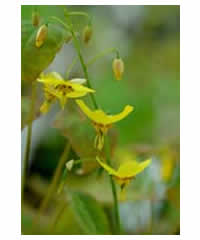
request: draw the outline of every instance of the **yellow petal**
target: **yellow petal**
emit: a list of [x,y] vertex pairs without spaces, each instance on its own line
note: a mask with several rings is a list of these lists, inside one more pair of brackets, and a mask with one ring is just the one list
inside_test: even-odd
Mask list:
[[108,116],[108,124],[110,124],[121,120],[127,116],[128,114],[132,112],[134,108],[132,107],[134,106],[127,105],[121,113],[111,116]]
[[43,114],[46,114],[49,110],[51,106],[51,104],[46,101],[43,101],[45,102],[41,105],[40,110]]
[[85,114],[93,121],[97,123],[103,124],[104,125],[108,125],[113,123],[119,121],[124,118],[132,111],[133,111],[133,107],[129,105],[127,105],[121,113],[117,114],[112,116],[113,115],[107,115],[101,110],[97,110],[93,111],[88,108],[82,100],[76,100],[77,103]]
[[69,82],[74,83],[82,84],[86,83],[86,79],[81,78],[77,78],[75,79],[69,80]]
[[44,75],[43,74],[41,78],[40,76],[37,80],[39,82],[41,82],[46,85],[56,86],[62,84],[66,84],[66,81],[63,80],[59,74],[58,74],[59,76],[60,77],[54,75],[57,74],[57,73],[53,72],[55,73],[51,73]]
[[67,97],[72,98],[76,98],[84,96],[88,93],[92,93],[96,91],[92,89],[91,89],[76,83],[72,83],[70,84],[73,90],[73,92],[71,92],[67,93]]
[[47,85],[44,89],[45,96],[46,100],[47,98],[48,100],[50,95],[52,99],[54,96],[55,99],[58,98],[60,99],[63,95],[58,91],[57,92],[54,88],[50,87],[47,87]]
[[76,102],[84,113],[88,116],[87,117],[94,121],[95,121],[94,114],[94,112],[89,109],[82,100],[76,100]]
[[117,176],[118,175],[116,170],[115,170],[109,166],[105,163],[101,161],[99,157],[96,157],[96,159],[101,166],[111,175]]
[[48,78],[52,78],[62,80],[64,80],[60,74],[56,72],[53,72],[49,73],[45,75],[47,79]]
[[74,91],[83,92],[89,93],[93,93],[96,91],[94,90],[89,88],[81,85],[82,84],[75,83],[71,83],[71,81],[67,81],[67,83],[71,85]]
[[171,180],[170,179],[173,173],[174,162],[170,155],[168,156],[164,156],[164,158],[162,160],[162,169],[161,167],[162,179],[165,181]]
[[65,96],[59,96],[60,106],[61,104],[62,109],[64,109],[65,104],[66,106],[67,101],[67,97]]
[[78,92],[73,92],[67,93],[67,97],[72,98],[77,98],[85,96],[87,93],[88,92],[80,92],[76,91]]
[[122,164],[119,168],[117,172],[117,174],[118,174],[120,178],[130,178],[135,176],[141,172],[151,163],[151,159],[149,159],[140,163],[136,161],[128,161],[124,163],[122,163]]

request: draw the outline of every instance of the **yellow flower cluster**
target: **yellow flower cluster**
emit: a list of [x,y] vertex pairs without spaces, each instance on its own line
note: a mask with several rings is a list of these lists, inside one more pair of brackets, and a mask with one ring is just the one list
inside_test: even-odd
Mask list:
[[[43,83],[44,87],[43,88],[44,92],[45,100],[40,109],[40,111],[44,114],[48,112],[52,104],[59,100],[61,106],[63,109],[67,102],[68,98],[75,98],[77,104],[85,115],[90,119],[92,124],[96,131],[96,136],[94,142],[95,148],[101,151],[104,145],[104,138],[108,131],[112,126],[115,123],[123,119],[129,115],[133,111],[133,107],[129,105],[125,106],[122,112],[114,115],[110,115],[106,114],[103,110],[99,109],[93,111],[85,104],[83,100],[79,99],[89,93],[94,93],[95,90],[88,88],[82,85],[86,82],[86,79],[79,79],[65,80],[56,72],[46,74],[42,74],[38,79],[39,82]],[[97,157],[97,162],[111,175],[112,175],[123,191],[125,188],[134,177],[141,172],[150,164],[151,160],[149,159],[140,163],[133,161],[127,161],[121,164],[118,170],[115,170],[103,162]]]

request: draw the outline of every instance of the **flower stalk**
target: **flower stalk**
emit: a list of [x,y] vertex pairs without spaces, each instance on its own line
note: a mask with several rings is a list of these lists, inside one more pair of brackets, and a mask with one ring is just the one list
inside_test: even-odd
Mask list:
[[31,144],[32,136],[32,124],[34,117],[35,106],[36,98],[36,84],[34,81],[32,84],[32,88],[31,105],[30,114],[28,122],[27,131],[26,145],[25,149],[25,153],[23,163],[22,177],[21,186],[21,200],[23,201],[24,190],[27,176],[28,164],[30,157]]
[[53,177],[44,199],[43,200],[39,208],[38,213],[36,216],[34,223],[35,224],[41,215],[46,209],[50,200],[53,196],[56,191],[55,191],[59,180],[62,173],[62,170],[66,162],[70,152],[71,148],[71,144],[68,142],[67,142],[63,152],[59,160],[59,162],[56,169]]
[[117,49],[115,48],[109,48],[99,53],[88,61],[87,63],[87,67],[91,65],[97,61],[99,59],[109,54],[114,53],[117,55],[115,56],[119,56],[119,53]]
[[[109,175],[110,182],[112,190],[113,197],[114,201],[114,208],[115,220],[115,224],[116,230],[115,228],[116,233],[121,234],[121,229],[120,220],[119,211],[118,200],[117,195],[116,186],[113,180],[111,175]],[[110,148],[108,136],[107,135],[105,143],[106,149],[106,158],[107,162],[111,167],[110,152]]]

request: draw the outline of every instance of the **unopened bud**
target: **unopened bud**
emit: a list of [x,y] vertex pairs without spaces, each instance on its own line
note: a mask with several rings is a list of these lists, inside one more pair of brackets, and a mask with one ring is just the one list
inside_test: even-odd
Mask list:
[[74,164],[74,160],[71,160],[66,163],[66,167],[70,172],[72,169]]
[[84,174],[84,170],[81,168],[80,168],[76,170],[76,174],[79,175],[83,175]]
[[124,70],[124,63],[121,58],[115,58],[113,61],[113,62],[112,66],[115,77],[117,80],[121,80]]
[[40,19],[39,12],[38,11],[34,11],[32,14],[32,22],[33,26],[37,27],[38,26],[39,26]]
[[35,43],[38,48],[42,46],[44,42],[47,37],[48,31],[48,29],[47,24],[46,26],[45,24],[41,26],[38,31],[36,37],[36,41]]
[[89,25],[87,25],[83,30],[83,40],[85,44],[88,44],[92,36],[92,27]]

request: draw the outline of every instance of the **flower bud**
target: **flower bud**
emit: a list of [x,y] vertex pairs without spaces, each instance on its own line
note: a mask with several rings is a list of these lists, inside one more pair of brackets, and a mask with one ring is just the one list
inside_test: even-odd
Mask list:
[[92,30],[91,25],[87,25],[83,30],[83,40],[85,44],[88,44],[92,36]]
[[74,163],[74,160],[71,160],[67,162],[66,165],[67,170],[71,171],[73,167]]
[[124,70],[124,63],[121,58],[115,58],[113,61],[113,62],[112,66],[115,77],[117,80],[121,80]]
[[38,31],[36,37],[36,41],[35,43],[38,48],[42,46],[44,42],[47,37],[48,31],[48,29],[47,24],[46,26],[45,24],[41,26]]
[[34,27],[35,25],[35,27],[39,26],[40,20],[39,12],[38,11],[34,11],[32,14],[32,23]]

